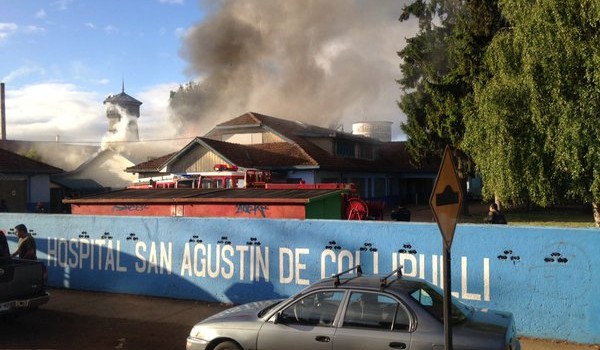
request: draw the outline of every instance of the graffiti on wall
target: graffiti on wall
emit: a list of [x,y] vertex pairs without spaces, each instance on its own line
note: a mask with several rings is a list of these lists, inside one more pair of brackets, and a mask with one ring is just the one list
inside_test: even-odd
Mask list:
[[125,204],[121,205],[113,205],[113,211],[122,212],[120,211],[139,212],[144,211],[148,209],[148,205],[144,204]]
[[266,205],[256,204],[236,204],[236,210],[235,214],[246,214],[255,216],[259,216],[266,219],[267,215],[266,214],[269,209],[270,208]]

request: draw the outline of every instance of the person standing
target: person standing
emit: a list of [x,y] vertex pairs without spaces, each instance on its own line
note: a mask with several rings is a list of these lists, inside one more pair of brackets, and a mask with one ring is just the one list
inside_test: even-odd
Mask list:
[[20,224],[15,227],[19,241],[17,249],[11,256],[12,257],[17,256],[22,259],[37,260],[37,254],[36,243],[34,239],[27,229],[24,224]]
[[7,239],[4,231],[0,230],[0,259],[3,258],[10,258],[10,251],[8,245]]

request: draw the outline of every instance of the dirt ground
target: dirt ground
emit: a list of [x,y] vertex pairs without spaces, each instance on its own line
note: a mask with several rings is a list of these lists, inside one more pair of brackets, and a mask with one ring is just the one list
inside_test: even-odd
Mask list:
[[[0,349],[83,349],[92,350],[111,349],[168,350],[185,349],[185,340],[192,326],[198,321],[227,308],[227,305],[201,302],[117,294],[58,289],[52,289],[50,302],[39,309],[21,315],[15,320],[0,320]],[[600,350],[600,345],[581,345],[555,341],[521,338],[522,350]]]

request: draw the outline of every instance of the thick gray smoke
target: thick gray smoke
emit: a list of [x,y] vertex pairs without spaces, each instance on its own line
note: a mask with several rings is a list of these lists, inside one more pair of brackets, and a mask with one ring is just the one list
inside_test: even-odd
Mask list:
[[380,120],[393,121],[397,127],[402,115],[396,104],[400,92],[395,80],[400,76],[398,52],[404,45],[405,38],[415,34],[414,23],[402,23],[397,20],[406,1],[390,0],[224,0],[211,8],[206,4],[207,18],[190,30],[184,41],[181,54],[189,63],[189,73],[198,84],[195,89],[189,89],[186,98],[172,99],[173,111],[185,134],[201,134],[219,122],[233,118],[249,111],[326,126],[345,124],[348,131],[350,122]]

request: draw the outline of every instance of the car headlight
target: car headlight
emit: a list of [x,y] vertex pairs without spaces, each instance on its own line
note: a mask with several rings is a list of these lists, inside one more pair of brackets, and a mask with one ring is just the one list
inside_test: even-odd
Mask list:
[[190,332],[190,336],[196,338],[203,338],[201,337],[202,331],[202,327],[197,325],[194,325]]

